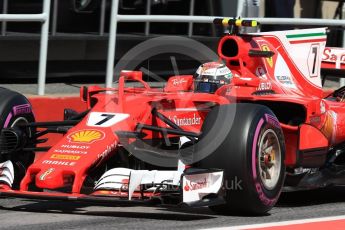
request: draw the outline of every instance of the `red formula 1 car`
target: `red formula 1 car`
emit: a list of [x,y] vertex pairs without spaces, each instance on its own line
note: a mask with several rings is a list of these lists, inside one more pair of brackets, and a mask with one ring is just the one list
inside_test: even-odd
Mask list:
[[[2,127],[0,143],[0,196],[121,203],[128,205],[167,204],[184,204],[192,206],[208,206],[217,213],[234,211],[256,213],[265,213],[273,207],[283,189],[307,189],[345,184],[345,88],[340,88],[325,98],[321,83],[320,72],[321,60],[326,41],[326,28],[250,34],[238,34],[238,26],[255,26],[256,22],[227,19],[216,19],[215,23],[228,25],[232,28],[231,32],[220,39],[218,49],[219,61],[201,65],[195,75],[171,76],[163,89],[152,88],[142,80],[142,73],[138,71],[122,71],[116,88],[85,87],[81,89],[81,100],[89,106],[87,111],[78,114],[66,108],[64,120],[55,122],[36,122],[29,102],[23,95],[4,89],[0,89],[0,123]],[[52,146],[44,146],[44,136],[49,133],[63,134],[60,140]],[[128,81],[139,82],[141,86],[131,86]],[[45,152],[35,159],[35,154],[38,150]]]

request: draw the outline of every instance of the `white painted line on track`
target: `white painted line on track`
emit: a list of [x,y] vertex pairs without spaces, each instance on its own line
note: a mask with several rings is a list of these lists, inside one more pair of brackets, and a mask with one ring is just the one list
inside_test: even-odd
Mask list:
[[345,219],[345,215],[341,215],[339,216],[334,216],[318,218],[314,218],[302,219],[288,221],[272,222],[265,223],[259,224],[255,224],[243,225],[224,227],[219,227],[203,229],[204,230],[235,230],[252,229],[270,227],[284,226],[291,225],[300,224],[304,224],[318,222],[330,221],[343,220]]

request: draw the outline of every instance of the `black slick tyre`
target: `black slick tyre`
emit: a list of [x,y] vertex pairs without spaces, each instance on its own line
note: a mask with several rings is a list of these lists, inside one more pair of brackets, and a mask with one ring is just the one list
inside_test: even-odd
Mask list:
[[[32,109],[31,105],[27,98],[21,94],[4,88],[0,88],[0,131],[5,128],[7,129],[11,128],[15,128],[20,125],[27,124],[35,121],[35,118]],[[32,151],[17,151],[6,153],[5,149],[6,149],[8,142],[1,140],[0,147],[1,152],[0,157],[0,162],[11,160],[13,164],[15,172],[14,171],[15,176],[14,181],[12,188],[17,189],[21,180],[25,173],[27,168],[33,163],[36,154]]]
[[[229,213],[258,214],[265,214],[274,206],[278,199],[281,192],[285,176],[285,168],[284,164],[285,152],[285,147],[283,133],[279,123],[273,112],[268,108],[264,106],[255,104],[240,103],[238,104],[224,105],[215,107],[208,115],[204,122],[202,129],[202,136],[200,142],[196,144],[197,149],[207,147],[204,145],[211,145],[216,141],[202,141],[214,136],[215,128],[217,133],[224,133],[221,141],[214,147],[214,151],[208,156],[197,163],[197,167],[202,168],[216,168],[223,169],[225,174],[223,187],[226,204],[209,207],[215,212],[224,214]],[[233,122],[226,131],[226,125],[229,115],[233,115]]]

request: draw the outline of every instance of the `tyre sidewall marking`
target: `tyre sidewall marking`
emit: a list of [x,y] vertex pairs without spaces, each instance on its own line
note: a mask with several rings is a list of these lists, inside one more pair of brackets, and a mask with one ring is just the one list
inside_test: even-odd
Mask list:
[[13,114],[12,116],[12,112],[9,112],[9,113],[5,121],[3,128],[8,128],[8,124],[9,126],[11,119],[12,121]]
[[[258,176],[258,164],[257,160],[258,154],[258,145],[262,132],[263,127],[265,130],[269,128],[273,130],[277,135],[279,139],[281,136],[279,130],[281,133],[281,129],[279,123],[275,117],[270,114],[265,113],[264,116],[259,116],[261,117],[256,127],[253,140],[252,147],[252,156],[251,160],[252,174],[256,192],[257,192],[259,198],[264,205],[271,206],[275,204],[280,194],[280,190],[276,195],[272,194],[273,197],[267,197],[271,193],[276,193],[275,189],[271,191],[265,189],[261,181]],[[281,179],[278,179],[277,185],[281,184]],[[279,142],[282,151],[283,146]],[[282,173],[282,166],[280,173]],[[285,159],[281,159],[282,162]]]
[[[16,118],[21,116],[24,117],[30,116],[31,113],[34,117],[31,105],[28,103],[24,103],[26,104],[16,104],[12,106],[8,106],[11,108],[8,112],[6,111],[1,115],[5,117],[7,113],[7,116],[5,120],[2,128],[9,128],[9,124],[11,124],[13,120],[17,119]],[[27,110],[21,111],[16,108],[20,108],[18,107],[29,107],[29,110]],[[12,104],[11,102],[10,104]]]

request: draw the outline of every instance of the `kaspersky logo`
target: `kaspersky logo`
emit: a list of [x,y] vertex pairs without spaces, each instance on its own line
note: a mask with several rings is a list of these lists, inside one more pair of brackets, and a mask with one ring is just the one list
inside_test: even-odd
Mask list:
[[[267,58],[266,59],[267,62],[272,69],[273,66],[273,58],[271,57]],[[269,47],[267,46],[269,45],[262,45],[261,47],[262,51],[270,51]]]
[[69,140],[69,142],[75,143],[79,143],[90,144],[96,141],[104,139],[105,135],[104,132],[97,130],[89,129],[91,130],[80,130],[72,133],[67,136],[67,137]]

